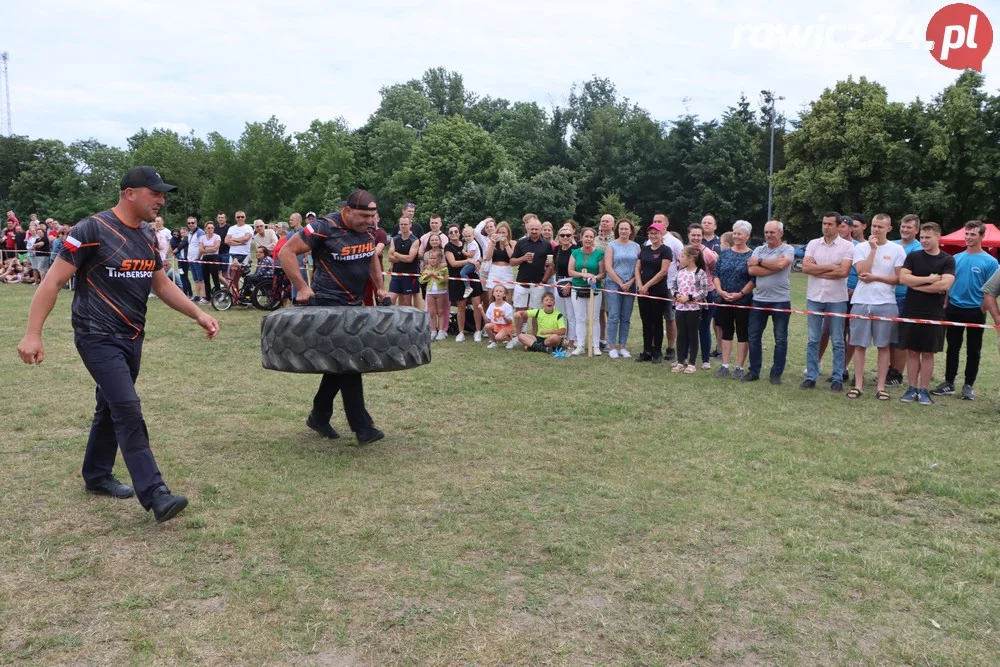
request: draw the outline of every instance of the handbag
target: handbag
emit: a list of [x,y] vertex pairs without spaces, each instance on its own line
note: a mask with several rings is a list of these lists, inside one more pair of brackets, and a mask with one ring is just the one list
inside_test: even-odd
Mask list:
[[588,286],[584,288],[574,288],[574,292],[577,298],[582,299],[588,299],[591,297],[592,291]]

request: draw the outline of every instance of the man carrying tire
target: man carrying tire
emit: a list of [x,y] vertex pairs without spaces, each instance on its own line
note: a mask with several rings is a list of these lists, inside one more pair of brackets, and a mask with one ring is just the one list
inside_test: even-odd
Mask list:
[[[318,306],[361,306],[368,281],[383,285],[382,268],[377,256],[375,239],[369,228],[377,213],[377,204],[369,192],[359,189],[349,196],[340,211],[315,219],[287,242],[279,253],[279,263],[297,291],[297,303]],[[375,427],[364,403],[362,375],[358,373],[325,374],[313,402],[313,408],[307,420],[307,426],[325,438],[335,439],[340,436],[330,425],[334,398],[341,392],[347,421],[361,446],[384,438],[384,433]],[[314,266],[313,281],[311,288],[298,271],[297,256],[311,252]],[[377,299],[385,298],[384,290],[378,288]]]
[[[165,305],[195,320],[212,339],[219,331],[218,322],[193,304],[164,272],[152,228],[146,221],[153,220],[164,203],[164,193],[177,188],[165,183],[153,167],[135,167],[122,178],[118,205],[81,221],[71,229],[54,264],[32,299],[26,332],[17,349],[24,363],[39,364],[45,359],[41,333],[62,286],[76,274],[77,285],[72,304],[72,323],[76,348],[97,385],[95,411],[81,471],[88,493],[128,499],[134,493],[147,511],[152,510],[158,523],[171,519],[187,506],[186,497],[172,494],[164,482],[153,455],[135,384],[140,367],[148,296],[152,290]],[[135,489],[120,482],[111,472],[120,447]]]

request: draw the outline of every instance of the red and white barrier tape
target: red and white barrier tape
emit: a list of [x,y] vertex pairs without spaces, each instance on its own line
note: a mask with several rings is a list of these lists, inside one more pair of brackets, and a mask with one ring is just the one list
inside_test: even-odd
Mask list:
[[[1000,325],[995,325],[914,318],[890,317],[870,315],[859,315],[848,313],[832,313],[799,309],[788,309],[725,303],[697,302],[687,302],[699,305],[794,314],[836,317],[840,318],[891,322],[898,323],[923,324],[984,329],[995,329],[1000,331]],[[599,291],[612,293],[641,298],[647,298],[671,302],[675,299],[650,295],[642,295],[632,292],[625,292],[603,288]],[[527,283],[512,281],[492,281],[505,286],[516,285],[531,287],[541,286],[556,289],[558,285],[546,284]],[[382,272],[387,276],[418,277],[420,274],[390,272]],[[448,277],[449,280],[478,282],[483,283],[488,282],[481,279],[473,278]]]

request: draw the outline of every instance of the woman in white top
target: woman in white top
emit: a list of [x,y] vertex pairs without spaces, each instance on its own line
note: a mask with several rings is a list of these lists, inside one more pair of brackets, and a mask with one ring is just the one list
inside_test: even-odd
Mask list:
[[203,273],[205,280],[205,290],[209,300],[214,291],[213,280],[216,288],[222,288],[219,276],[219,266],[220,258],[218,253],[221,243],[221,237],[214,233],[214,223],[207,222],[204,228],[205,234],[199,239],[200,253],[200,260],[203,264]]

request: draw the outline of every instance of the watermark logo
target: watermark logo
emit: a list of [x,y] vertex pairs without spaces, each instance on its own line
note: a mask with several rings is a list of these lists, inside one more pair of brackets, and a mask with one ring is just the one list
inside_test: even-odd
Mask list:
[[993,33],[991,23],[984,13],[974,6],[962,3],[956,3],[944,7],[934,14],[927,27],[926,38],[932,57],[946,67],[957,70],[972,69],[978,72],[982,72],[982,64],[992,47]]

